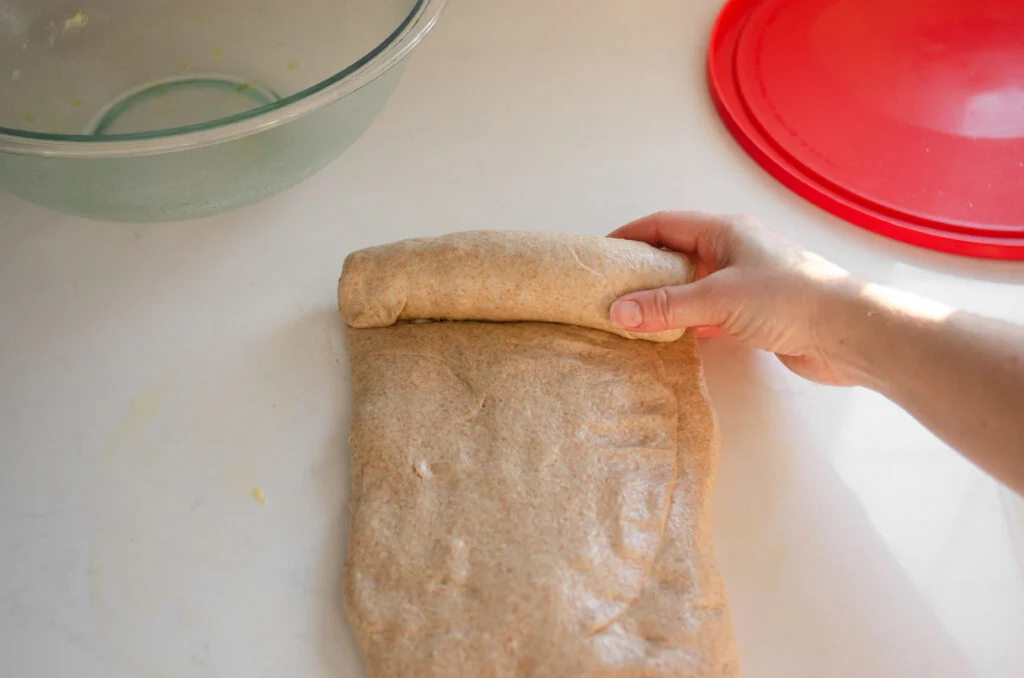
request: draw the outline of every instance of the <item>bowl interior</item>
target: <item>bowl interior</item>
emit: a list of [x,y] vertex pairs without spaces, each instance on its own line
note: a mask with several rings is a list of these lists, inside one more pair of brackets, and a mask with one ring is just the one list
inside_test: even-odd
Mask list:
[[207,123],[265,106],[317,86],[348,68],[387,40],[417,7],[416,0],[133,0],[0,0],[0,126],[8,132],[48,135],[111,135],[153,133],[188,125]]

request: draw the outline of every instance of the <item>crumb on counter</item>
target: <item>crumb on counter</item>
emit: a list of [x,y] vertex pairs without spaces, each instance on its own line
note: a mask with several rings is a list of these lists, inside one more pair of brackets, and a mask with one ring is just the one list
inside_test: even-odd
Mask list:
[[83,27],[88,23],[89,17],[81,11],[78,11],[75,15],[67,19],[64,23],[63,32],[66,33],[73,29]]

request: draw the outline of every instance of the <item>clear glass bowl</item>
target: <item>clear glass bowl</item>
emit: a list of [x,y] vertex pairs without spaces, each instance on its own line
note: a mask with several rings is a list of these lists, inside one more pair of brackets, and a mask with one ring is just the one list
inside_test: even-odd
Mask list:
[[158,221],[203,216],[251,203],[296,183],[320,169],[360,136],[383,106],[400,77],[400,63],[436,22],[445,0],[40,0],[0,0],[0,186],[30,201],[74,214],[124,221]]

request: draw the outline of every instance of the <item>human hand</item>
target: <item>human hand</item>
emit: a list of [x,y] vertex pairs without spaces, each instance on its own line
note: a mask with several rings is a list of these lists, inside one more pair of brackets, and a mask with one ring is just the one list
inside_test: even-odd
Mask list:
[[611,319],[621,327],[638,332],[654,332],[668,329],[711,326],[751,346],[773,352],[792,372],[816,382],[835,385],[857,384],[856,371],[842,361],[842,327],[835,317],[842,314],[843,301],[856,296],[857,284],[845,270],[799,247],[747,216],[719,216],[688,212],[660,212],[632,222],[612,232],[609,237],[637,240],[690,255],[696,265],[694,283],[628,294],[611,305]]

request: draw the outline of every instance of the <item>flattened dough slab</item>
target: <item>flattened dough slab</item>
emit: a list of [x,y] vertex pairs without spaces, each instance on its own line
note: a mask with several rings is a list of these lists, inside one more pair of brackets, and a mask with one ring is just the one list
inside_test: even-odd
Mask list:
[[345,604],[372,678],[617,676],[718,678],[738,675],[738,663],[724,591],[714,562],[709,510],[717,450],[717,426],[704,389],[698,348],[691,334],[674,343],[636,342],[601,331],[549,323],[445,322],[347,330],[353,379],[351,454],[351,532],[345,578]]

